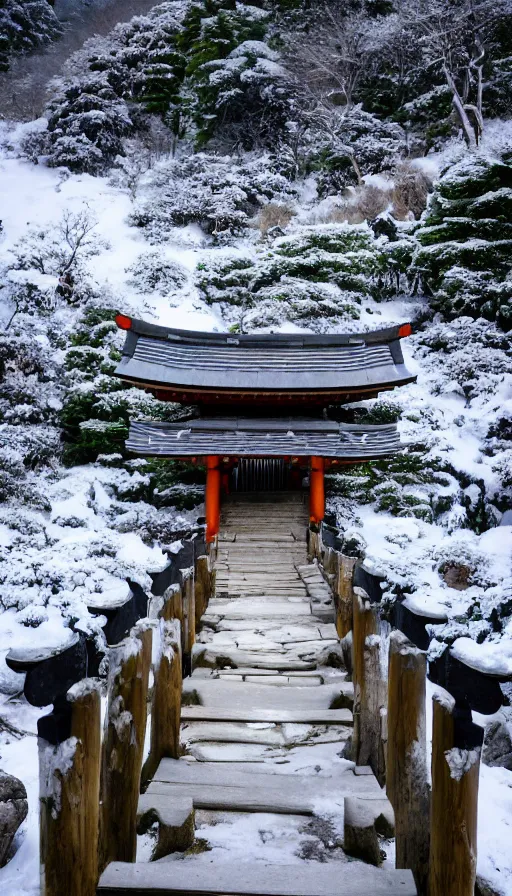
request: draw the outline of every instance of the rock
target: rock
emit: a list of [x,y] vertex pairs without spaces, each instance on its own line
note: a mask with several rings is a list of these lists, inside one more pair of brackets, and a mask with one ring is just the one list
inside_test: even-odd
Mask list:
[[475,896],[502,896],[502,890],[496,890],[493,885],[479,875],[477,874],[475,890]]
[[489,766],[497,766],[505,768],[512,771],[512,727],[505,717],[491,722],[486,726],[482,754],[482,761]]
[[378,838],[375,826],[375,813],[367,801],[346,797],[344,801],[344,850],[347,854],[363,860],[368,863],[377,866],[381,863],[382,857]]
[[15,835],[28,813],[28,807],[26,790],[22,782],[17,778],[0,771],[0,867],[6,864],[11,846]]
[[443,578],[448,587],[452,588],[459,591],[466,590],[471,586],[469,580],[473,571],[469,567],[462,564],[452,564],[444,567],[442,571]]

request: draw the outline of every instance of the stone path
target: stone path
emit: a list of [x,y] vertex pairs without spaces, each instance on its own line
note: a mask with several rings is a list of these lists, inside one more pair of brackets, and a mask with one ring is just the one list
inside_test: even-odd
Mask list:
[[146,863],[153,845],[149,834],[140,842],[137,866],[112,864],[103,875],[98,893],[195,893],[299,896],[398,893],[410,896],[416,892],[409,872],[393,872],[391,861],[378,869],[347,856],[343,849],[344,797],[361,799],[375,817],[390,812],[385,796],[373,775],[341,757],[352,728],[352,684],[347,682],[335,628],[331,593],[317,567],[306,562],[307,511],[301,493],[282,493],[269,501],[257,501],[251,496],[233,498],[224,505],[216,569],[216,596],[211,600],[195,644],[192,676],[184,681],[181,741],[185,752],[180,760],[163,759],[143,799],[176,817],[194,802],[196,837],[193,849]]

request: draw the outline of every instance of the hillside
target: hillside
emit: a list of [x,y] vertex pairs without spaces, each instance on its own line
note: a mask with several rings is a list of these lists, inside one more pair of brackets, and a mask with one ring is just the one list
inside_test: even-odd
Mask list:
[[[203,513],[203,473],[179,463],[130,459],[123,447],[129,418],[186,419],[194,410],[163,403],[111,377],[123,340],[113,321],[117,310],[172,327],[239,332],[356,332],[411,320],[414,334],[405,343],[406,361],[419,380],[366,406],[335,411],[350,421],[397,421],[407,450],[397,458],[329,476],[328,521],[339,529],[347,545],[366,554],[366,568],[385,577],[387,603],[407,594],[425,607],[445,607],[450,622],[437,628],[430,655],[461,636],[485,646],[485,657],[512,670],[512,384],[511,363],[512,293],[512,3],[465,0],[370,0],[366,2],[170,0],[87,40],[45,88],[49,98],[43,115],[34,121],[4,119],[0,124],[0,499],[0,677],[3,769],[22,778],[29,791],[30,821],[17,837],[18,852],[0,875],[5,893],[39,893],[36,842],[36,713],[19,698],[20,680],[3,662],[10,646],[54,644],[71,623],[94,636],[100,624],[85,608],[88,594],[126,591],[126,576],[149,588],[148,570],[164,566],[166,553]],[[479,874],[499,896],[512,893],[512,862],[506,845],[512,823],[512,769],[483,767]],[[38,48],[44,36],[27,20],[27,52]],[[20,63],[19,40],[1,49]]]

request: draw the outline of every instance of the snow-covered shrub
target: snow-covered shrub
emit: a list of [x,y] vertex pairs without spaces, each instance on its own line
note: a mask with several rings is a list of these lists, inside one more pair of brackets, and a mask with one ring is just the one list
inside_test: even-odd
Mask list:
[[88,207],[84,207],[79,213],[65,211],[56,226],[48,225],[29,229],[13,248],[14,261],[6,276],[11,284],[9,297],[15,307],[15,313],[30,313],[36,310],[42,313],[50,313],[55,307],[60,296],[69,305],[85,304],[95,294],[86,265],[87,260],[99,253],[107,245],[95,232],[97,221]]
[[433,364],[430,385],[433,395],[443,393],[448,383],[453,392],[453,384],[457,385],[468,402],[478,400],[485,401],[488,396],[495,394],[510,375],[510,360],[512,349],[510,337],[501,332],[496,326],[482,319],[475,321],[467,317],[461,317],[448,323],[436,323],[422,330],[417,337],[417,356],[421,363],[425,360],[429,366]]
[[205,146],[213,136],[220,146],[240,146],[247,150],[262,145],[275,147],[285,123],[290,116],[290,87],[286,73],[279,61],[279,54],[264,43],[270,19],[269,12],[249,4],[212,2],[208,0],[200,0],[191,5],[184,18],[182,30],[176,42],[186,57],[186,75],[183,88],[187,108],[196,128],[196,142],[199,147]]
[[512,328],[512,152],[501,160],[480,154],[465,157],[446,171],[437,186],[431,203],[416,234],[419,245],[413,261],[413,270],[417,272],[431,295],[431,304],[449,318],[465,315],[497,321],[505,330]]
[[166,242],[173,227],[197,223],[207,232],[217,237],[227,238],[244,230],[261,207],[273,199],[289,200],[293,195],[293,189],[285,178],[274,170],[267,156],[249,157],[239,162],[230,157],[201,153],[182,159],[170,160],[155,167],[148,183],[145,200],[136,206],[131,218],[132,223],[144,229],[149,239],[155,243]]
[[48,0],[3,0],[0,10],[0,71],[6,71],[9,67],[9,58],[14,55],[29,52],[59,37],[63,33],[63,28]]
[[393,206],[393,216],[399,220],[406,220],[411,214],[417,220],[426,208],[429,195],[433,188],[432,180],[419,168],[412,165],[408,162],[404,162],[397,167],[393,174],[393,192],[392,196]]
[[[424,446],[418,445],[409,447],[407,452],[384,461],[352,466],[347,475],[333,474],[328,476],[329,503],[336,507],[339,498],[346,502],[343,512],[346,517],[350,517],[350,509],[354,513],[358,504],[372,504],[375,510],[388,513],[397,517],[412,517],[427,522],[431,522],[447,511],[455,502],[460,490],[454,478],[443,468],[443,464],[430,458]],[[438,496],[440,492],[445,494],[444,501],[438,502]]]
[[322,129],[321,121],[316,146],[309,165],[318,170],[318,188],[321,195],[327,195],[341,191],[351,184],[359,184],[363,176],[393,170],[397,164],[397,160],[406,153],[405,133],[398,124],[381,120],[374,115],[364,111],[359,105],[347,112],[343,111],[329,110],[328,128]]
[[166,295],[180,289],[186,281],[187,273],[183,267],[174,261],[169,260],[162,251],[154,251],[141,254],[133,264],[125,270],[131,275],[128,282],[143,293],[155,291],[162,295]]
[[226,256],[201,265],[198,274],[198,286],[208,304],[220,303],[226,312],[229,305],[244,309],[244,318],[247,325],[267,326],[284,320],[307,321],[314,327],[321,326],[321,319],[358,320],[362,301],[377,293],[383,258],[380,242],[376,240],[370,228],[345,225],[327,225],[314,227],[302,227],[289,235],[276,239],[272,247],[256,257]]
[[93,305],[82,313],[70,336],[64,362],[66,390],[60,415],[64,445],[64,459],[67,465],[94,462],[99,455],[121,454],[125,456],[124,441],[127,437],[129,420],[141,417],[173,420],[182,411],[175,404],[158,401],[151,396],[136,388],[127,389],[120,381],[112,375],[121,356],[119,349],[122,343],[122,335],[114,323],[116,309],[108,306]]

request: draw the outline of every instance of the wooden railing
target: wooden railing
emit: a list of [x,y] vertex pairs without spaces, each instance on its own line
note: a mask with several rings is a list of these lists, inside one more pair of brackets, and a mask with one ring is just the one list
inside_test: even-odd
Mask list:
[[[201,531],[186,539],[165,570],[154,575],[151,595],[132,582],[129,598],[118,607],[105,606],[97,599],[92,610],[105,618],[103,642],[72,630],[66,644],[51,651],[11,651],[6,660],[13,670],[26,673],[25,695],[34,706],[55,705],[39,722],[42,896],[94,896],[100,871],[112,860],[135,861],[137,828],[150,820],[158,822],[158,840],[154,858],[191,845],[194,834],[192,801],[179,807],[171,820],[140,792],[164,757],[178,758],[182,677],[190,673],[196,628],[214,589],[215,544],[206,545]],[[436,662],[427,664],[428,623],[441,621],[413,613],[410,606],[398,601],[390,621],[382,618],[380,580],[365,570],[363,561],[344,555],[338,535],[326,527],[309,527],[309,557],[318,563],[334,594],[337,630],[354,687],[353,759],[358,766],[369,765],[386,790],[395,813],[397,868],[411,868],[420,896],[473,896],[476,872],[476,835],[479,764],[483,730],[472,722],[471,711],[495,712],[503,702],[499,682],[463,665],[448,649]],[[440,686],[434,700],[431,781],[427,764],[426,721],[426,676]]]
[[[54,703],[53,711],[39,720],[38,731],[40,766],[40,851],[42,896],[94,896],[100,872],[111,860],[135,861],[137,824],[145,823],[140,811],[140,788],[151,778],[162,757],[178,758],[182,683],[182,676],[189,673],[197,623],[206,608],[214,586],[213,559],[214,545],[206,547],[202,532],[187,539],[164,571],[153,575],[152,593],[148,596],[132,582],[129,599],[115,609],[96,600],[93,610],[105,617],[103,645],[88,641],[80,632],[73,632],[64,646],[46,651],[12,651],[6,660],[13,669],[26,672],[25,695],[33,705],[43,706]],[[159,822],[159,840],[169,852],[174,848],[185,849],[193,842],[194,830],[191,805],[180,827],[169,828],[151,805],[151,819]]]
[[[342,544],[334,529],[311,525],[309,533],[309,559],[317,561],[334,594],[337,628],[348,670],[352,672],[354,691],[354,728],[351,758],[359,765],[370,765],[394,808],[396,837],[396,867],[412,869],[420,896],[473,896],[476,878],[478,782],[483,729],[472,722],[472,709],[488,714],[497,711],[503,699],[498,680],[463,664],[452,655],[449,645],[439,659],[429,664],[425,653],[431,636],[427,626],[444,621],[440,618],[416,614],[407,604],[397,601],[389,622],[384,620],[380,602],[380,580],[366,571],[363,560],[343,555]],[[427,764],[426,705],[426,677],[439,686],[434,695],[431,776]]]

